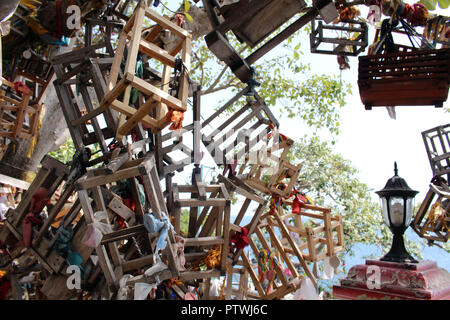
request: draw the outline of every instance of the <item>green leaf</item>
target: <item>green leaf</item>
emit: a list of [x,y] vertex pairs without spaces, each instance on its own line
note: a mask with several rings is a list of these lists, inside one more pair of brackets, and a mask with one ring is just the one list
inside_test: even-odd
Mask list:
[[190,8],[190,4],[188,0],[184,0],[184,8],[186,13],[188,12]]
[[185,11],[185,15],[188,20],[192,23],[193,23],[193,18],[186,12]]
[[427,9],[431,11],[436,10],[436,8],[437,0],[420,0],[419,3],[424,4]]
[[300,57],[300,56],[298,52],[296,51],[294,51],[294,57],[297,61]]
[[438,0],[439,7],[443,9],[447,9],[448,8],[450,4],[450,0]]

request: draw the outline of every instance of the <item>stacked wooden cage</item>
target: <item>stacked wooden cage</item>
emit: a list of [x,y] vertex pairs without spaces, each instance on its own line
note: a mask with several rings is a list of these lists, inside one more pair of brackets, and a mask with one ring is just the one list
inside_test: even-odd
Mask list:
[[[14,111],[18,119],[23,110],[30,113],[30,101],[39,106],[49,85],[54,85],[76,152],[71,162],[64,164],[47,155],[42,162],[39,172],[15,209],[10,209],[0,232],[0,248],[9,248],[13,256],[0,255],[10,266],[14,259],[25,266],[21,272],[8,269],[8,280],[14,285],[13,296],[18,299],[23,294],[15,279],[40,264],[46,272],[34,282],[35,296],[50,299],[130,299],[144,288],[142,299],[153,299],[158,296],[173,299],[185,299],[195,296],[193,287],[200,299],[281,299],[300,288],[303,278],[308,277],[317,286],[317,280],[308,264],[337,254],[343,247],[342,220],[332,215],[329,209],[305,205],[297,217],[286,215],[283,208],[295,190],[302,165],[289,162],[289,153],[294,141],[279,133],[279,123],[263,99],[251,84],[202,122],[200,108],[200,89],[190,78],[191,34],[179,25],[151,10],[144,0],[138,2],[131,16],[128,9],[135,1],[123,0],[114,2],[101,16],[90,15],[85,20],[84,46],[53,57],[48,61],[37,55],[18,59],[20,76],[35,82],[41,88],[25,92],[19,97],[10,95],[13,84],[4,79],[3,85],[10,87],[0,98],[21,108]],[[215,8],[224,19],[207,38],[230,30],[253,48],[305,7],[304,2],[297,1],[273,1],[243,1],[239,4]],[[324,1],[311,9],[273,40],[256,51],[238,72],[241,81],[251,76],[248,66],[320,13],[325,15],[331,3]],[[225,170],[214,182],[206,183],[201,173],[201,143],[219,166]],[[67,285],[72,266],[82,271],[81,289],[70,289]],[[174,180],[175,173],[183,170],[193,164],[191,184],[181,184]],[[182,126],[190,92],[193,96],[193,124]],[[160,40],[163,31],[168,31],[177,39],[173,47],[167,47]],[[208,295],[211,284],[218,279],[222,282],[221,295],[214,297]],[[313,228],[303,227],[305,216],[320,219],[320,225]],[[97,26],[105,27],[103,41],[98,42],[92,37]],[[260,19],[273,19],[273,24],[254,29]],[[35,213],[32,209],[39,195],[44,202]],[[307,245],[296,243],[292,233],[294,229]],[[184,134],[193,134],[193,145],[189,147]],[[295,225],[285,225],[284,219],[299,218]],[[243,8],[249,9],[242,18],[235,14]],[[144,26],[147,19],[155,23],[149,28]],[[118,45],[114,48],[114,34],[118,35]],[[207,43],[216,49],[224,44]],[[204,2],[212,19],[209,2]],[[39,68],[32,70],[36,61],[40,61]],[[239,278],[237,290],[234,275]],[[274,272],[268,277],[267,268]],[[256,290],[248,290],[250,283]]]
[[450,189],[449,185],[450,167],[450,148],[449,131],[450,125],[446,124],[432,128],[423,132],[422,135],[433,176],[427,193],[417,212],[415,217],[411,223],[413,230],[421,237],[427,239],[429,244],[436,242],[447,242],[450,237]]

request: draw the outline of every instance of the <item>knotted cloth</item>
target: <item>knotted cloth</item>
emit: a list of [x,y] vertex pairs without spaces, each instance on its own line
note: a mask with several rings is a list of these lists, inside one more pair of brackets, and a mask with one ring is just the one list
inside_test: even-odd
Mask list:
[[231,241],[232,247],[237,249],[238,250],[242,249],[249,245],[248,237],[248,233],[249,231],[245,227],[241,227],[241,231],[236,233],[232,238]]
[[41,187],[33,194],[30,205],[28,213],[25,217],[24,222],[22,228],[22,239],[24,246],[28,248],[31,246],[32,228],[33,225],[38,225],[42,222],[42,218],[38,215],[49,202],[49,193],[48,189]]
[[163,211],[162,214],[163,218],[161,219],[156,218],[153,214],[144,214],[144,225],[148,232],[152,235],[159,233],[159,237],[157,241],[155,250],[154,254],[155,260],[160,251],[165,249],[167,244],[167,239],[166,241],[168,235],[169,229],[173,230],[173,226],[171,224],[169,219]]
[[65,229],[62,225],[57,231],[57,237],[55,243],[54,248],[57,254],[64,257],[68,255],[71,251],[72,247],[71,242],[74,234],[73,230],[71,226],[66,227]]
[[111,232],[111,226],[107,223],[100,222],[103,220],[107,221],[107,211],[98,211],[94,213],[93,222],[89,224],[87,229],[82,239],[82,243],[87,246],[92,248],[96,248],[100,243],[102,239],[104,234]]
[[267,294],[270,294],[272,290],[272,286],[276,278],[276,274],[274,270],[276,265],[278,265],[278,262],[273,252],[268,252],[267,250],[263,250],[259,252],[258,259],[258,268],[259,280],[261,283]]

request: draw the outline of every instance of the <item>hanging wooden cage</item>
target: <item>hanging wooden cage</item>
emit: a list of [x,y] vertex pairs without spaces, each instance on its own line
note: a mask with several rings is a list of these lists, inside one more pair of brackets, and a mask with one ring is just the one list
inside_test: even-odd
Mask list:
[[[172,190],[168,205],[171,217],[174,221],[173,225],[176,233],[182,235],[184,242],[186,266],[187,272],[193,275],[189,278],[196,279],[214,277],[225,275],[228,260],[229,248],[231,198],[224,184],[220,183],[219,184],[207,185],[200,182],[195,185],[182,185],[172,184]],[[181,228],[181,223],[182,215],[189,213],[188,220],[188,228],[185,233]],[[207,270],[202,270],[204,265]]]
[[231,107],[237,104],[250,90],[248,86],[240,92],[204,121],[201,122],[201,140],[213,158],[217,165],[224,165],[232,163],[234,161],[240,161],[247,156],[250,150],[271,131],[270,126],[279,127],[279,123],[261,97],[255,91],[255,99],[247,97],[246,104],[230,116],[227,113]]
[[2,78],[2,85],[0,89],[0,136],[8,138],[24,138],[28,139],[35,135],[38,125],[38,123],[42,108],[42,104],[31,104],[30,101],[32,93],[28,88],[17,86],[13,83]]
[[31,99],[32,103],[40,104],[44,101],[48,88],[54,75],[54,71],[51,62],[49,61],[43,56],[37,54],[31,50],[26,50],[23,54],[16,58],[17,67],[14,70],[12,76],[13,82],[20,81],[26,81],[26,84],[31,87],[33,93]]
[[[436,241],[443,242],[447,242],[450,237],[450,187],[444,183],[440,185],[430,184],[430,188],[415,217],[411,224],[412,228],[419,236],[432,242]],[[432,205],[433,199],[437,196],[436,200]]]
[[[42,167],[25,193],[16,208],[8,210],[5,226],[0,233],[0,241],[9,246],[26,247],[41,264],[49,274],[57,274],[62,272],[67,265],[63,252],[56,250],[55,245],[58,240],[59,232],[49,233],[50,227],[70,229],[74,232],[71,238],[72,252],[79,252],[84,264],[93,250],[82,245],[80,240],[86,230],[84,221],[81,217],[81,206],[79,200],[75,199],[74,184],[67,184],[69,173],[69,167],[49,156],[45,156],[41,163]],[[30,214],[37,214],[42,218],[40,222],[30,220]],[[39,215],[47,204],[47,216]],[[28,231],[25,225],[29,223],[32,225]]]
[[443,102],[447,100],[450,80],[450,47],[445,49],[427,50],[421,50],[410,52],[402,52],[387,54],[379,54],[359,57],[359,67],[358,84],[362,102],[367,110],[371,110],[372,106],[414,106],[433,105],[436,107],[443,107]]
[[[280,208],[279,212],[280,220],[284,222],[292,237],[301,251],[305,260],[315,262],[326,258],[335,256],[345,248],[344,243],[344,231],[342,219],[341,215],[333,215],[329,208],[322,207],[309,204],[302,204],[301,209],[299,213],[292,213],[292,210],[284,210]],[[285,201],[285,207],[292,206],[292,201]],[[283,239],[284,244],[289,246],[288,242]]]
[[[316,19],[311,21],[310,45],[311,53],[315,53],[350,56],[356,56],[363,52],[368,44],[368,27],[365,22],[354,20],[342,20],[337,24],[324,24],[324,21],[320,19]],[[340,37],[336,35],[340,33]]]
[[102,52],[108,48],[106,41],[98,44],[79,49],[56,56],[52,60],[53,67],[56,73],[57,79],[53,82],[61,107],[63,114],[76,149],[79,150],[92,145],[98,144],[104,156],[108,151],[107,140],[115,136],[118,120],[118,115],[110,109],[106,109],[87,120],[83,120],[83,114],[94,112],[104,97],[106,89],[106,72],[108,72],[113,60]]
[[[125,271],[134,270],[151,265],[159,259],[159,253],[154,250],[151,242],[157,233],[151,235],[145,226],[144,217],[145,212],[150,212],[146,207],[151,208],[151,215],[156,219],[163,219],[164,215],[168,212],[160,185],[154,158],[152,153],[147,153],[146,157],[128,161],[113,173],[107,173],[101,168],[88,171],[85,175],[76,181],[75,185],[87,223],[95,223],[97,219],[94,212],[99,211],[110,212],[114,215],[118,215],[128,221],[132,219],[140,224],[129,223],[129,227],[118,230],[112,230],[104,235],[100,243],[95,249],[99,259],[99,263],[109,285],[118,287],[120,279]],[[129,239],[140,234],[146,235],[144,241],[148,248],[148,254],[136,259],[129,255],[121,256],[119,250],[120,240]],[[136,214],[129,210],[120,201],[107,200],[107,194],[113,190],[113,185],[120,189],[119,182],[127,180],[135,208]],[[167,242],[166,247],[161,249],[167,258],[169,278],[179,275],[178,259],[173,248],[176,244],[173,230],[169,228],[167,234]],[[140,192],[136,179],[141,180],[143,187],[143,195],[146,199],[145,204],[140,199]],[[110,218],[106,217],[106,224],[111,225]],[[109,190],[105,190],[106,185],[110,186]]]
[[445,125],[439,126],[422,132],[422,136],[433,174],[438,176],[447,175],[450,179],[450,123]]

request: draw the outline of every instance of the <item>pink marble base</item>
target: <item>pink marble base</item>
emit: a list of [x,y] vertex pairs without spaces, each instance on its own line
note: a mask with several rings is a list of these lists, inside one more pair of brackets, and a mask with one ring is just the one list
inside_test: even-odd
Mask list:
[[354,266],[350,269],[346,278],[341,280],[339,286],[333,286],[333,294],[336,299],[351,300],[364,300],[368,299],[387,300],[399,299],[404,300],[450,300],[450,273],[444,269],[438,267],[436,262],[428,260],[421,261],[417,264],[409,263],[398,263],[375,260],[367,260],[364,265],[358,265]]

